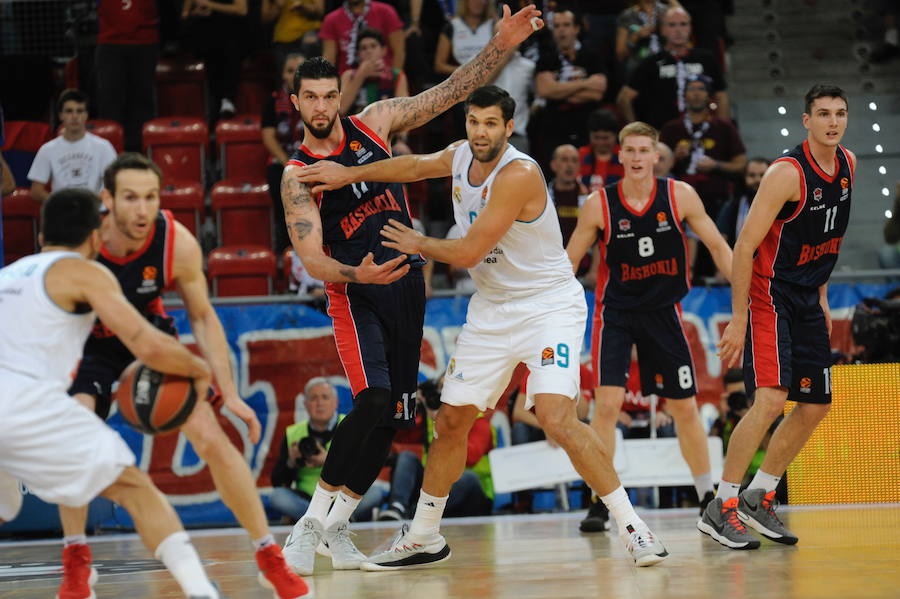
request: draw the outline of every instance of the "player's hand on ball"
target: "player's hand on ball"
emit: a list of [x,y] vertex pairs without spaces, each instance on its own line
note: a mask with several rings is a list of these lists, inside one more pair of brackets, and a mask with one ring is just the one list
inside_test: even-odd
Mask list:
[[497,31],[496,38],[501,49],[505,50],[515,47],[527,38],[534,32],[543,27],[544,23],[540,17],[541,11],[537,10],[533,4],[525,7],[512,15],[508,5],[504,4],[502,16]]
[[353,182],[348,167],[339,164],[329,160],[320,160],[314,164],[294,170],[299,181],[312,186],[310,191],[314,194],[320,193],[324,191],[338,189],[347,185]]
[[389,219],[389,224],[383,227],[381,233],[389,241],[382,241],[382,245],[395,249],[406,254],[416,254],[420,253],[423,236],[413,229],[393,219]]
[[746,320],[742,321],[732,319],[727,326],[722,335],[718,344],[718,355],[723,367],[728,368],[736,366],[739,364],[742,353],[745,340],[746,328]]
[[249,438],[252,444],[256,444],[259,440],[261,436],[261,426],[254,410],[247,405],[239,396],[233,394],[227,395],[223,393],[224,406],[227,408],[245,423],[248,427],[248,432]]

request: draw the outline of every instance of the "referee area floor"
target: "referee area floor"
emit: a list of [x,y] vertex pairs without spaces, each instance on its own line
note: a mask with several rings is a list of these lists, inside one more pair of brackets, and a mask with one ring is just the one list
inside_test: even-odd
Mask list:
[[[759,551],[730,551],[696,530],[696,509],[644,510],[639,513],[666,544],[671,557],[653,568],[636,568],[614,532],[583,534],[577,531],[582,512],[444,520],[442,530],[452,549],[451,561],[429,569],[392,572],[333,571],[328,558],[317,557],[315,576],[309,577],[316,598],[393,599],[458,599],[478,597],[502,599],[587,598],[622,599],[815,599],[900,598],[900,504],[782,507],[784,523],[800,537],[798,546],[783,546],[764,540]],[[100,578],[95,590],[98,598],[181,598],[180,589],[159,562],[152,559],[135,534],[104,534],[89,539]],[[61,540],[0,541],[0,599],[53,599],[59,580]],[[257,571],[248,537],[240,528],[189,531],[210,575],[230,599],[271,599],[272,594],[257,584]],[[357,546],[364,552],[371,552],[398,529],[397,522],[353,524]],[[275,527],[276,539],[282,542],[290,528]]]

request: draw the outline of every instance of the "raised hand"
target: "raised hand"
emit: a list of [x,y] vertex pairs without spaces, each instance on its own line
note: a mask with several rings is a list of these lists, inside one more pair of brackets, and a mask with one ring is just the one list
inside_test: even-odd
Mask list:
[[534,32],[543,27],[544,23],[540,18],[541,13],[533,4],[525,7],[511,15],[511,9],[504,3],[502,17],[499,23],[496,39],[501,49],[505,50],[516,46],[526,39]]

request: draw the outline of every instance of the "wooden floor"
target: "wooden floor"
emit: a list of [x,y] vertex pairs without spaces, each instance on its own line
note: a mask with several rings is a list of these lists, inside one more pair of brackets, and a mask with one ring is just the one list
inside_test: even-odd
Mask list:
[[[631,599],[678,598],[705,599],[900,598],[900,505],[784,509],[785,522],[800,536],[799,546],[787,547],[765,542],[759,551],[729,551],[695,530],[695,510],[646,511],[641,514],[665,542],[672,556],[657,567],[635,569],[620,540],[610,533],[583,536],[577,529],[582,513],[511,516],[445,521],[443,529],[454,555],[443,567],[403,572],[370,573],[332,571],[328,559],[318,557],[316,575],[310,578],[317,598],[392,599],[440,599],[481,597],[502,599],[585,598]],[[98,598],[181,598],[175,582],[150,557],[134,535],[106,535],[91,539],[96,564],[102,573],[96,589]],[[271,599],[271,594],[257,585],[255,566],[247,537],[237,529],[191,532],[211,576],[231,599]],[[60,547],[58,541],[0,542],[0,598],[54,598]],[[355,525],[357,545],[364,551],[371,551],[395,531],[397,526],[382,524]],[[275,530],[280,541],[289,529],[282,527]]]

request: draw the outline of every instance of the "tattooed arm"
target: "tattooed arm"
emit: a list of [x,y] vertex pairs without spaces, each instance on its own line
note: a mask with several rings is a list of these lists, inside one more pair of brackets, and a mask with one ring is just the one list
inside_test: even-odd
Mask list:
[[347,265],[328,257],[323,250],[323,237],[321,220],[318,207],[307,185],[297,180],[296,173],[300,167],[293,165],[287,165],[282,178],[281,193],[285,216],[285,221],[294,250],[311,276],[322,281],[376,284],[386,284],[396,281],[409,271],[409,265],[401,265],[406,259],[407,255],[401,255],[380,265],[375,265],[371,251],[358,266]]
[[541,13],[532,4],[511,15],[509,7],[504,4],[503,13],[497,32],[486,46],[471,60],[454,71],[452,75],[438,85],[412,97],[397,97],[376,102],[368,106],[360,115],[360,120],[387,142],[392,134],[421,126],[464,99],[479,86],[486,85],[494,78],[496,71],[505,61],[505,56],[537,29],[544,25],[538,17]]

